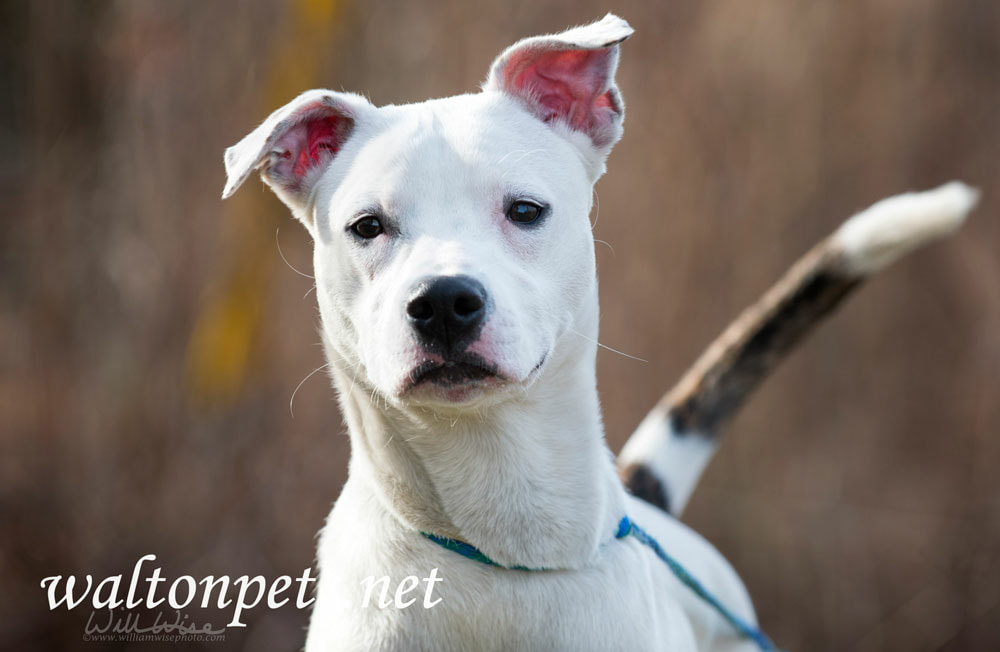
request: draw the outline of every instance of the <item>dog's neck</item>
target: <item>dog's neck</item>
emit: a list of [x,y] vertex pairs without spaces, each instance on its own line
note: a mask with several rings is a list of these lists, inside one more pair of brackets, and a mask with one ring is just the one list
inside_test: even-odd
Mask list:
[[368,488],[403,527],[467,541],[501,565],[518,565],[536,568],[578,568],[590,562],[602,542],[610,540],[624,509],[624,493],[614,471],[612,458],[604,439],[595,379],[596,335],[596,301],[593,315],[586,318],[585,337],[571,331],[564,333],[538,378],[525,393],[472,413],[450,415],[393,406],[339,368],[332,373],[352,438],[351,480],[369,484]]

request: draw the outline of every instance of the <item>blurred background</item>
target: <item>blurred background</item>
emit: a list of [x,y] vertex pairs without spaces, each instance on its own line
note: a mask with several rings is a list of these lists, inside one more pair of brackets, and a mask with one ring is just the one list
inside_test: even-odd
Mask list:
[[[323,363],[311,280],[290,269],[311,270],[308,234],[256,180],[224,204],[222,151],[304,88],[325,87],[361,92],[380,105],[476,90],[494,56],[516,39],[619,13],[638,29],[623,49],[618,79],[628,107],[625,133],[600,184],[597,256],[602,288],[602,343],[648,360],[647,364],[602,350],[597,370],[610,443],[616,452],[637,422],[713,337],[807,248],[851,214],[883,196],[959,178],[984,189],[981,205],[959,235],[906,259],[868,285],[771,378],[739,417],[684,517],[721,549],[745,578],[765,629],[787,650],[1000,650],[1000,42],[1000,5],[989,0],[874,0],[864,3],[720,0],[444,1],[136,2],[1,3],[0,182],[5,215],[0,225],[0,649],[155,649],[157,645],[82,643],[88,609],[49,611],[38,581],[49,575],[128,573],[140,555],[155,552],[165,575],[299,575],[314,559],[315,536],[343,483],[350,448],[325,374],[304,378]],[[229,629],[224,643],[160,645],[162,649],[298,650],[309,612],[287,608],[249,611],[247,630]]]

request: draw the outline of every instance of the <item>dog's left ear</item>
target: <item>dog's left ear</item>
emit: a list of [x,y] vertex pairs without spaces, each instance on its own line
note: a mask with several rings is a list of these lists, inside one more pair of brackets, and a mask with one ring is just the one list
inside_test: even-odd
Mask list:
[[259,170],[264,181],[307,227],[312,228],[308,210],[313,189],[331,162],[354,134],[358,120],[373,108],[364,98],[353,94],[311,89],[270,115],[262,124],[236,144],[226,150],[224,159],[228,179],[222,195],[223,199],[232,195],[255,170]]
[[591,143],[603,157],[621,137],[623,132],[624,104],[614,80],[618,59],[618,45],[632,35],[633,30],[626,21],[609,13],[602,20],[558,34],[525,39],[511,46],[495,60],[483,88],[487,91],[499,91],[513,96],[540,119],[546,122],[559,122],[589,137]]

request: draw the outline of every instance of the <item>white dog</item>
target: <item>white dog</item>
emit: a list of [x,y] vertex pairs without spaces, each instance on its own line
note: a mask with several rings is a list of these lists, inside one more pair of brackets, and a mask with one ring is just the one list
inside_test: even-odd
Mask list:
[[[737,575],[710,544],[650,502],[680,510],[714,448],[713,433],[779,354],[862,277],[914,246],[957,225],[974,200],[974,193],[960,184],[879,204],[823,244],[759,315],[746,317],[725,343],[715,345],[697,373],[649,417],[622,457],[625,481],[650,503],[627,494],[605,442],[595,383],[599,304],[590,218],[593,185],[605,170],[605,158],[622,134],[624,106],[614,79],[620,43],[633,33],[626,21],[611,15],[592,25],[517,42],[494,62],[481,92],[407,105],[375,107],[358,94],[310,90],[283,107],[226,153],[227,197],[257,169],[315,240],[314,266],[325,347],[352,443],[349,477],[322,533],[319,554],[320,580],[306,650],[600,650],[754,650],[768,645],[756,632],[752,605]],[[753,335],[762,324],[779,325],[780,343],[754,348]],[[739,353],[766,353],[750,371]],[[806,298],[795,292],[820,277]],[[797,321],[780,317],[791,307],[799,311]],[[395,601],[378,599],[387,586]]]

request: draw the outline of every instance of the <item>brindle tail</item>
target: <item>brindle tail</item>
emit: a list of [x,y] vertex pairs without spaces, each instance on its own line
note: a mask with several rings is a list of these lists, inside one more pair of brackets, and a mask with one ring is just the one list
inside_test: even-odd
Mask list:
[[824,317],[828,315],[862,282],[912,250],[955,231],[978,200],[978,191],[959,182],[952,182],[933,190],[899,195],[881,201],[852,217],[795,263],[781,279],[725,329],[678,382],[649,413],[628,440],[618,459],[619,473],[626,487],[635,495],[679,516],[719,443],[719,434],[753,391],[776,366]]

